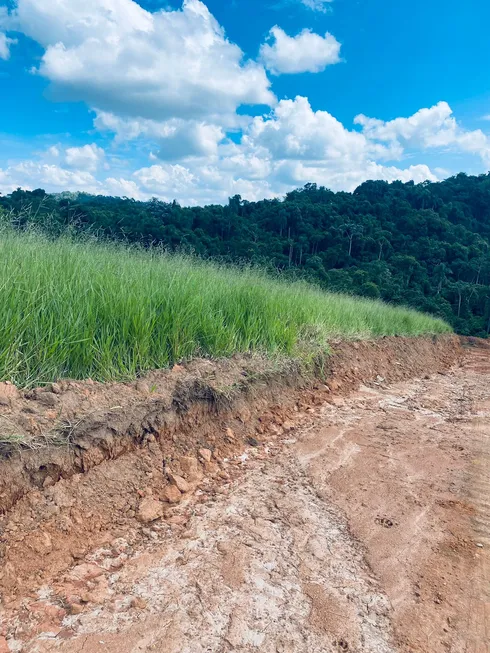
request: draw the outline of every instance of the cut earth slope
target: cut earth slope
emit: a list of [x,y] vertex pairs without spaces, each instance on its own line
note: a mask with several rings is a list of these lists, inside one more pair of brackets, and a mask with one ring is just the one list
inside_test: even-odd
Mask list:
[[[245,362],[198,363],[131,384],[106,386],[78,382],[56,394],[62,407],[64,392],[87,397],[84,411],[77,405],[68,445],[4,450],[2,469],[1,572],[3,647],[9,651],[161,652],[236,651],[294,652],[309,651],[486,651],[485,634],[488,621],[484,574],[488,580],[486,409],[490,351],[479,348],[468,349],[461,368],[462,351],[456,337],[420,339],[388,338],[373,342],[335,343],[324,383],[310,384],[290,368],[288,376],[250,370],[243,385]],[[14,422],[17,408],[30,402],[36,412],[42,403],[34,396],[17,395],[8,406]],[[226,387],[236,387],[233,394],[223,392],[215,371],[219,365],[227,366]],[[112,421],[115,397],[126,421]]]

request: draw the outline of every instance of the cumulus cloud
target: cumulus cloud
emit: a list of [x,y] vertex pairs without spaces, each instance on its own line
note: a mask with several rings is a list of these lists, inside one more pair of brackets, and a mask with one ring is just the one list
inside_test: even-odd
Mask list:
[[405,169],[394,166],[385,166],[373,161],[367,160],[352,168],[338,169],[326,166],[287,161],[279,165],[276,172],[277,179],[289,188],[297,187],[313,181],[334,190],[347,190],[352,191],[366,180],[382,180],[390,182],[397,180],[404,182],[413,181],[417,183],[425,181],[438,181],[437,177],[426,164],[412,165]]
[[190,159],[184,163],[155,163],[134,172],[132,176],[141,194],[148,196],[154,195],[167,200],[175,198],[184,203],[195,204],[214,202],[226,202],[228,197],[237,193],[250,200],[280,196],[293,188],[313,181],[336,190],[353,190],[366,179],[383,179],[421,182],[428,179],[434,181],[438,178],[426,165],[414,165],[404,168],[382,163],[402,154],[399,147],[372,141],[360,132],[347,129],[328,112],[314,111],[306,98],[298,97],[294,100],[282,100],[270,115],[255,118],[244,130],[240,143],[226,141],[218,145],[217,156]]
[[326,111],[313,111],[307,98],[299,96],[292,100],[281,100],[271,116],[255,118],[245,138],[245,142],[265,147],[276,159],[319,160],[326,162],[330,165],[349,165],[369,157],[391,159],[400,154],[399,148],[388,146],[371,141],[364,134],[346,129],[336,118]]
[[0,193],[10,193],[18,187],[26,189],[44,188],[52,192],[59,192],[67,190],[77,190],[91,193],[96,192],[100,185],[91,173],[77,170],[73,172],[55,164],[33,161],[23,161],[4,169],[0,169]]
[[4,32],[0,32],[0,59],[4,60],[8,60],[10,57],[10,46],[18,42],[14,39],[8,38]]
[[[394,166],[390,162],[403,154],[398,142],[380,142],[359,131],[348,129],[326,111],[314,111],[306,98],[298,97],[293,100],[281,100],[269,116],[257,117],[245,127],[240,143],[219,139],[219,134],[212,137],[210,149],[178,161],[169,158],[157,162],[153,156],[152,164],[117,176],[109,169],[104,177],[94,174],[95,160],[102,160],[103,152],[94,144],[79,148],[51,147],[44,156],[52,163],[21,163],[3,171],[3,187],[9,181],[11,187],[44,185],[49,190],[85,190],[89,192],[125,195],[141,199],[156,196],[166,201],[176,199],[185,204],[225,203],[229,197],[238,193],[250,200],[280,196],[292,189],[308,182],[323,184],[335,190],[353,190],[366,179],[434,181],[438,178],[426,165]],[[104,117],[114,129],[135,129],[135,125],[113,124],[110,118]],[[138,126],[149,130],[162,127],[143,123]]]
[[147,197],[156,196],[166,201],[176,198],[184,204],[199,205],[214,203],[226,203],[229,197],[238,194],[251,201],[278,196],[277,191],[267,179],[249,179],[246,175],[242,177],[236,169],[232,166],[227,170],[220,160],[216,165],[203,165],[190,168],[177,164],[165,164],[155,165],[137,170],[133,176],[137,181],[138,187]]
[[142,137],[156,141],[160,148],[158,157],[165,160],[178,160],[196,156],[212,156],[218,153],[218,143],[225,138],[225,130],[219,126],[199,121],[177,119],[161,122],[145,119],[125,119],[108,112],[98,112],[93,124],[98,130],[112,132],[116,137],[116,142],[131,141]]
[[103,160],[104,160],[105,154],[104,150],[95,144],[88,144],[81,147],[71,147],[66,149],[65,154],[65,162],[69,167],[88,172],[95,172]]
[[105,151],[95,144],[88,144],[81,147],[72,147],[64,148],[59,145],[54,145],[39,154],[37,158],[18,162],[0,170],[0,192],[7,194],[19,186],[26,189],[43,188],[52,192],[60,192],[66,190],[82,191],[92,193],[100,192],[102,187],[100,182],[95,175],[105,158]]
[[445,102],[440,102],[432,107],[421,109],[408,118],[401,117],[387,122],[362,115],[358,115],[355,119],[355,123],[361,126],[363,133],[368,139],[402,147],[409,147],[422,149],[445,148],[477,155],[486,163],[490,165],[490,138],[481,130],[468,131],[459,125],[450,106]]
[[17,29],[38,42],[45,50],[37,72],[51,82],[51,94],[55,99],[83,101],[95,108],[121,116],[162,121],[175,118],[202,120],[213,122],[235,112],[240,105],[273,105],[275,100],[263,65],[245,60],[241,49],[227,39],[223,29],[200,0],[184,0],[181,10],[149,12],[132,0],[71,0],[67,3],[56,0],[17,0],[17,5],[10,17],[10,29]]
[[339,62],[341,45],[334,36],[327,32],[324,37],[307,29],[302,30],[297,36],[291,37],[278,26],[274,26],[270,31],[269,36],[270,43],[265,43],[261,46],[260,55],[267,69],[276,75],[283,73],[301,73],[308,72],[315,73],[323,71],[328,66]]

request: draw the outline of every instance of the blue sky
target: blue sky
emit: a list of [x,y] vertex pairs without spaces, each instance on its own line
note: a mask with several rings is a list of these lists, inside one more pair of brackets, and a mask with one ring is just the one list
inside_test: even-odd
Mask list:
[[337,190],[352,190],[365,179],[437,180],[463,170],[474,175],[490,168],[490,40],[487,35],[490,18],[490,4],[477,0],[413,0],[409,3],[391,0],[193,0],[162,2],[155,0],[16,0],[0,3],[0,81],[2,92],[0,135],[0,192],[7,193],[18,186],[56,191],[73,190],[148,198],[154,196],[187,204],[223,202],[236,192],[249,199],[278,196],[311,180]]

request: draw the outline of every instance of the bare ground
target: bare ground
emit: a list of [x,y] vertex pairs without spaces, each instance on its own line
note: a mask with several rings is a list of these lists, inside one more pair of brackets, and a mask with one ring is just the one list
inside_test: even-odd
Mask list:
[[[490,648],[490,349],[468,348],[462,368],[392,383],[386,351],[378,369],[370,358],[369,366],[384,374],[344,396],[336,394],[338,381],[290,407],[284,414],[255,423],[255,435],[244,452],[232,443],[237,437],[228,426],[229,447],[203,449],[200,463],[188,453],[170,464],[189,485],[175,503],[165,509],[164,519],[156,518],[161,506],[154,462],[161,454],[150,439],[144,454],[132,451],[39,491],[31,490],[9,511],[3,532],[8,542],[3,555],[0,652],[131,653],[147,651],[186,653],[259,651],[266,653],[328,653],[338,651],[420,653],[488,653]],[[99,513],[94,505],[94,493],[104,482],[113,503],[101,498]],[[135,503],[128,506],[128,470],[133,470]],[[138,525],[138,514],[144,501],[151,520]],[[106,513],[111,506],[116,524],[108,530]],[[349,387],[351,375],[344,372],[341,383]],[[369,365],[361,355],[354,369]]]

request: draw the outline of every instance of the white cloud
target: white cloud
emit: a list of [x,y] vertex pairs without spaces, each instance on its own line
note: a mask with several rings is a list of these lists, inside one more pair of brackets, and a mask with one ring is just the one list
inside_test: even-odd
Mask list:
[[84,101],[91,107],[121,116],[162,121],[177,118],[221,123],[223,117],[233,115],[238,107],[244,104],[274,104],[275,100],[264,68],[256,62],[245,61],[241,49],[227,39],[222,28],[200,0],[184,0],[181,10],[148,12],[132,0],[71,0],[67,3],[56,0],[17,0],[17,7],[10,20],[10,28],[21,31],[42,45],[45,51],[37,72],[51,81],[51,92],[54,99]]
[[52,146],[50,147],[49,147],[46,153],[49,157],[56,159],[60,158],[60,151],[58,147],[56,146]]
[[364,134],[368,139],[405,147],[422,149],[445,148],[477,155],[486,163],[490,165],[490,138],[480,130],[468,131],[461,127],[457,122],[450,107],[447,102],[440,102],[430,108],[424,108],[407,118],[397,118],[388,122],[359,115],[355,119],[355,123],[361,126]]
[[340,51],[341,45],[334,36],[327,32],[324,37],[307,29],[302,30],[297,36],[291,37],[278,26],[274,26],[270,31],[269,38],[272,42],[263,44],[260,50],[260,56],[267,69],[276,75],[283,73],[301,73],[308,72],[315,73],[323,71],[327,66],[340,62]]
[[[102,160],[103,151],[94,144],[78,148],[51,147],[44,155],[48,163],[22,162],[3,171],[3,187],[7,178],[12,189],[18,186],[43,186],[48,190],[84,190],[95,193],[107,193],[145,199],[155,196],[167,201],[175,199],[184,204],[226,203],[228,197],[240,193],[245,199],[254,200],[282,195],[294,188],[309,182],[321,183],[334,190],[353,190],[366,179],[434,181],[438,178],[425,164],[413,164],[406,168],[392,165],[389,161],[402,157],[403,149],[397,140],[387,139],[385,143],[358,131],[348,129],[326,111],[314,111],[306,98],[298,97],[293,100],[281,100],[269,116],[256,117],[245,127],[240,143],[220,139],[222,134],[211,134],[209,147],[202,148],[201,155],[194,147],[193,154],[177,162],[170,157],[157,163],[155,155],[151,156],[152,165],[116,174],[109,169],[104,178],[93,174],[95,159]],[[170,129],[168,124],[141,122],[121,123],[113,116],[98,115],[106,128],[126,133],[132,138],[155,133],[165,143],[165,135],[160,131]],[[206,141],[206,137],[193,135],[190,140],[193,144]],[[182,150],[180,135],[173,143],[171,134],[168,142]],[[176,133],[185,131],[185,123],[175,123]]]
[[[124,139],[142,138],[135,151],[139,153],[149,139],[158,141],[162,149],[167,145],[167,150],[158,157],[146,150],[152,164],[130,170],[127,164],[110,159],[106,164],[103,150],[93,143],[80,147],[53,146],[41,155],[41,161],[23,161],[0,171],[0,186],[3,193],[20,186],[32,188],[41,186],[50,191],[73,190],[131,196],[141,200],[156,196],[168,201],[176,199],[185,204],[224,203],[228,197],[237,193],[250,200],[282,195],[293,188],[312,181],[335,190],[353,190],[366,179],[433,181],[450,174],[449,170],[438,167],[432,170],[420,160],[425,151],[435,148],[451,148],[459,153],[478,154],[484,161],[488,151],[488,137],[479,130],[465,131],[457,122],[447,104],[441,103],[430,109],[422,109],[409,118],[381,121],[360,116],[355,119],[363,130],[348,129],[326,111],[314,111],[306,97],[298,97],[293,100],[282,100],[269,115],[257,117],[244,126],[241,140],[237,143],[223,137],[225,131],[197,121],[172,120],[162,123],[146,120],[124,120],[112,114],[98,114],[99,128],[110,129]],[[393,164],[394,160],[402,161],[407,151],[410,156],[410,165]]]
[[69,167],[88,172],[95,172],[103,160],[104,160],[105,154],[104,150],[95,144],[88,144],[81,147],[71,147],[66,149],[65,154],[65,162]]
[[253,180],[240,176],[235,169],[226,170],[219,161],[216,165],[201,165],[190,168],[179,165],[167,164],[155,165],[136,171],[133,175],[141,192],[147,197],[156,196],[166,201],[171,201],[176,198],[184,204],[195,205],[201,205],[213,203],[226,203],[229,197],[238,194],[251,201],[266,198],[271,198],[278,195],[267,179]]
[[101,192],[102,186],[95,174],[106,157],[104,150],[95,144],[88,144],[81,147],[72,147],[64,148],[59,145],[54,145],[42,152],[38,153],[37,158],[13,163],[0,171],[0,192],[8,193],[18,187],[30,190],[41,187],[51,192],[60,192],[65,190],[82,191],[90,193]]
[[225,133],[222,127],[198,121],[189,121],[177,119],[161,122],[145,119],[126,119],[107,112],[98,112],[93,124],[99,131],[108,131],[116,135],[116,142],[128,141],[143,137],[154,140],[160,145],[159,158],[166,160],[177,160],[193,156],[209,156],[216,155],[218,150],[218,143],[224,139]]
[[306,7],[314,11],[318,11],[325,14],[328,10],[328,5],[334,0],[301,0],[301,3]]
[[407,168],[382,165],[382,161],[401,155],[400,148],[369,141],[362,133],[348,130],[326,111],[313,111],[307,99],[299,97],[294,100],[282,100],[269,116],[255,118],[245,129],[240,143],[224,142],[218,145],[217,155],[190,159],[181,163],[161,163],[142,168],[133,173],[132,180],[136,182],[140,194],[147,197],[155,195],[165,200],[177,199],[185,204],[201,204],[227,201],[228,197],[238,193],[250,200],[280,196],[293,188],[313,181],[337,190],[353,190],[366,179],[411,180],[418,182],[438,179],[426,165],[412,165]]
[[101,184],[97,193],[100,194],[123,197],[128,197],[140,200],[148,199],[148,196],[143,192],[135,181],[122,178],[116,179],[118,178],[109,177]]
[[[3,193],[18,187],[45,187],[48,191],[73,190],[126,195],[140,199],[155,196],[188,204],[224,202],[236,192],[251,200],[280,195],[307,182],[316,182],[337,190],[351,190],[367,179],[433,180],[447,173],[437,166],[433,171],[422,162],[425,151],[440,150],[475,156],[490,166],[490,137],[481,130],[465,130],[457,121],[447,102],[421,109],[411,116],[385,121],[360,115],[355,118],[356,128],[347,128],[326,110],[314,111],[306,97],[277,101],[271,91],[264,64],[245,60],[241,49],[227,39],[222,28],[200,0],[184,0],[181,10],[146,11],[133,0],[17,0],[16,9],[10,13],[0,7],[0,58],[7,58],[12,40],[5,36],[16,29],[37,41],[45,49],[36,72],[49,80],[52,96],[57,99],[84,100],[95,113],[94,128],[114,134],[114,148],[125,146],[125,155],[138,157],[139,163],[132,165],[116,156],[109,157],[94,143],[72,148],[57,144],[33,159],[10,164],[0,170],[0,189]],[[261,46],[261,59],[272,73],[317,72],[339,61],[340,45],[330,33],[324,36],[305,30],[293,38],[275,26],[269,42]],[[236,113],[239,107],[247,104],[272,106],[270,114],[253,118]],[[300,0],[306,6],[315,11],[327,10],[328,0]],[[410,154],[410,165],[401,163]]]
[[244,141],[267,148],[275,159],[287,159],[323,161],[329,165],[344,166],[373,157],[385,159],[392,159],[400,153],[398,148],[393,148],[373,142],[357,131],[349,131],[339,121],[326,111],[313,111],[307,98],[299,96],[294,100],[281,100],[271,116],[255,118]]
[[302,162],[283,162],[276,171],[277,178],[290,188],[301,186],[312,181],[334,190],[347,190],[352,191],[366,180],[384,180],[389,182],[397,180],[404,182],[413,181],[417,183],[425,181],[437,181],[438,177],[425,165],[412,165],[405,169],[394,166],[384,166],[376,162],[367,160],[353,168],[337,169],[327,166],[306,164]]
[[0,170],[0,193],[10,193],[18,187],[30,190],[37,188],[43,188],[52,192],[59,192],[67,190],[79,190],[89,192],[96,192],[100,184],[91,173],[80,171],[69,171],[55,164],[32,161],[24,161]]
[[10,58],[10,46],[18,42],[14,39],[8,38],[4,32],[0,32],[0,59],[7,60]]
[[187,190],[194,185],[195,179],[194,175],[186,168],[180,165],[169,165],[165,166],[159,165],[154,165],[147,168],[143,168],[135,172],[134,175],[143,188],[150,192],[158,193],[162,191],[166,193],[170,192],[176,195],[181,194],[182,190]]

